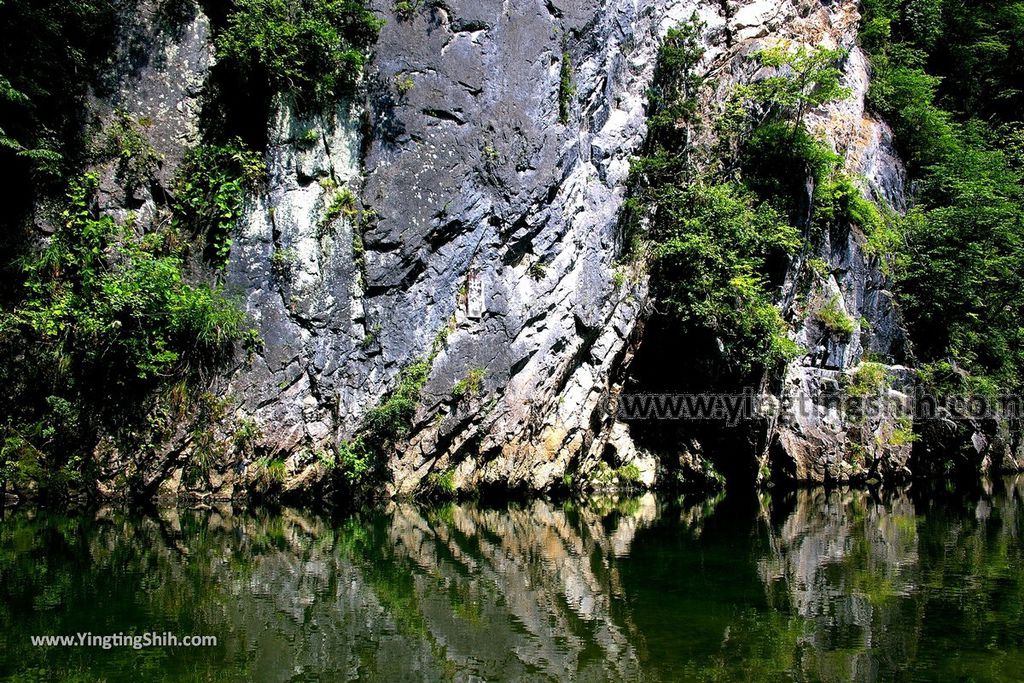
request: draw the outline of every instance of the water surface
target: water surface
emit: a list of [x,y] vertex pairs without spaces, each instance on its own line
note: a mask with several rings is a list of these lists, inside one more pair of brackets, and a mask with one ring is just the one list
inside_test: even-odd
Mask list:
[[[495,508],[462,503],[428,510],[407,504],[338,519],[297,511],[253,512],[165,510],[148,515],[114,511],[79,516],[18,510],[0,522],[0,675],[4,680],[159,681],[444,681],[875,681],[1007,681],[1024,679],[1024,478],[999,480],[972,493],[805,491],[778,497],[696,500],[645,497],[576,504],[534,502]],[[220,644],[211,648],[41,648],[31,645],[30,635],[150,631],[217,635]]]

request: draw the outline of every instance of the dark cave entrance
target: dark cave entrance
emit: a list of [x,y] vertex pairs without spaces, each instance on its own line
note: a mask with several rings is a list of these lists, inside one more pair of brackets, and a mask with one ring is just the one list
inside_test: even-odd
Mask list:
[[[647,394],[685,397],[694,406],[698,396],[706,396],[705,402],[717,396],[737,397],[747,392],[757,395],[761,382],[757,377],[744,376],[728,363],[723,354],[718,340],[710,331],[686,332],[662,316],[655,314],[647,323],[635,355],[627,370],[624,393],[628,395]],[[758,476],[758,456],[764,449],[767,430],[763,420],[745,420],[733,425],[726,419],[649,419],[629,419],[630,434],[637,445],[657,455],[668,475],[668,487],[692,488],[693,484],[680,479],[679,454],[685,450],[696,451],[722,475],[730,488],[753,488]]]

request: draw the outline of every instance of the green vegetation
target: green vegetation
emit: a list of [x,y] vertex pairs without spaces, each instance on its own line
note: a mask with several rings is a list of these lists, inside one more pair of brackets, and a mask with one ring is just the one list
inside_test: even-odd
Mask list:
[[[362,208],[356,194],[348,187],[337,188],[337,184],[332,178],[326,178],[320,182],[325,192],[325,207],[317,225],[317,236],[322,239],[335,236],[339,220],[343,219],[351,225],[351,246],[353,262],[356,268],[357,284],[361,287],[366,281],[365,247],[363,239],[363,232],[375,216],[374,210]],[[366,345],[372,344],[373,340],[368,335]]]
[[[0,482],[54,496],[89,492],[95,448],[118,449],[141,462],[184,420],[196,419],[191,432],[195,453],[186,475],[194,479],[226,445],[217,442],[217,420],[227,417],[195,391],[240,342],[252,351],[261,343],[256,332],[245,327],[243,314],[217,283],[245,204],[264,176],[263,149],[270,109],[277,96],[286,95],[301,108],[323,107],[345,94],[358,80],[367,51],[381,24],[359,0],[238,0],[208,9],[219,57],[204,92],[203,144],[189,151],[170,188],[153,196],[157,210],[150,225],[104,215],[95,208],[96,177],[80,174],[85,163],[113,163],[114,179],[129,196],[148,189],[161,160],[148,141],[151,121],[117,111],[98,135],[89,127],[84,105],[88,92],[105,95],[102,71],[119,39],[119,19],[129,7],[116,3],[82,0],[67,6],[45,0],[1,0],[0,15],[6,29],[0,43],[0,157],[17,178],[8,184],[2,246],[9,257],[23,255],[3,278],[0,357],[5,375],[16,378],[3,400]],[[57,232],[40,251],[25,240],[26,217],[41,197],[58,197],[70,187],[70,197]],[[189,2],[161,2],[159,20],[178,27],[194,10]],[[129,488],[146,485],[130,462],[124,483]],[[298,144],[314,145],[320,134],[310,130]],[[202,251],[211,269],[195,256]]]
[[[662,47],[651,93],[650,131],[645,155],[635,162],[626,228],[627,250],[647,257],[656,312],[685,337],[713,350],[717,346],[735,380],[754,376],[799,353],[778,310],[775,295],[794,253],[817,254],[830,233],[855,224],[867,238],[867,249],[889,268],[904,264],[891,254],[902,244],[903,221],[877,208],[843,169],[843,158],[809,133],[804,121],[810,110],[849,95],[840,84],[842,51],[781,43],[750,56],[768,75],[734,87],[710,125],[700,105],[701,95],[710,85],[701,74],[702,28],[695,18],[669,33]],[[856,327],[833,300],[815,315],[826,329],[848,339]],[[809,269],[823,279],[831,275],[823,259],[812,257],[807,262]],[[693,141],[709,126],[714,140],[706,148]],[[813,189],[808,205],[807,188]]]
[[107,0],[79,0],[70,4],[59,0],[1,0],[0,5],[0,133],[0,163],[5,171],[0,193],[4,209],[0,221],[0,305],[11,306],[21,294],[21,270],[16,260],[36,248],[29,227],[39,199],[64,196],[68,178],[78,174],[91,149],[83,130],[87,121],[83,107],[90,93],[106,94],[101,69],[110,58],[120,22],[116,4]]
[[[380,463],[400,442],[411,434],[414,420],[422,391],[429,377],[435,360],[445,345],[451,324],[444,327],[435,338],[427,355],[411,363],[399,373],[397,385],[387,398],[367,413],[359,430],[351,440],[340,443],[338,461],[347,486],[352,489],[365,488],[379,472]],[[379,330],[377,326],[371,333],[374,342]],[[467,392],[471,387],[467,384]]]
[[358,0],[234,0],[226,25],[216,38],[218,58],[246,81],[258,83],[273,93],[292,93],[301,106],[321,106],[333,101],[353,85],[361,74],[366,60],[366,49],[375,41],[382,23]]
[[282,483],[286,480],[287,474],[287,464],[284,460],[278,459],[272,459],[266,466],[268,476],[273,482]]
[[626,275],[624,271],[620,268],[616,268],[612,274],[612,284],[615,289],[621,289],[625,285],[626,281]]
[[452,390],[452,397],[457,401],[467,397],[472,398],[480,395],[483,388],[483,381],[486,376],[486,368],[473,368],[466,376],[455,384]]
[[137,236],[132,223],[121,225],[93,210],[96,177],[87,175],[73,186],[60,229],[41,253],[24,260],[25,288],[20,303],[0,320],[0,339],[7,376],[20,379],[7,390],[1,461],[14,478],[54,490],[80,478],[87,463],[81,458],[92,450],[100,430],[131,440],[136,436],[131,418],[145,412],[153,392],[167,388],[176,380],[201,376],[246,336],[243,313],[215,287],[187,284],[185,268],[173,230]]
[[[717,140],[713,150],[695,148],[693,138],[704,125],[699,107],[700,93],[708,85],[700,73],[702,27],[695,18],[669,33],[662,47],[651,94],[652,106],[647,153],[635,162],[627,228],[628,247],[635,255],[645,251],[650,260],[651,287],[656,309],[685,335],[712,335],[721,346],[730,365],[741,376],[772,368],[797,353],[772,294],[791,255],[833,221],[874,220],[850,182],[839,172],[839,158],[807,133],[802,120],[809,109],[847,94],[839,85],[838,52],[781,45],[753,55],[761,65],[777,69],[777,75],[736,87],[714,125]],[[809,218],[799,209],[808,177],[814,180],[816,191]],[[804,241],[795,225],[804,224]]]
[[[81,106],[90,86],[99,86],[99,70],[111,52],[119,21],[116,4],[105,0],[79,0],[71,4],[54,0],[4,0],[0,5],[0,22],[5,28],[0,40],[0,153],[5,164],[11,164],[9,176],[18,190],[29,189],[40,180],[60,181],[73,166],[84,147],[81,135]],[[11,198],[23,206],[26,200],[12,191]]]
[[910,418],[904,417],[899,420],[897,425],[887,439],[887,445],[892,447],[899,448],[915,442],[919,439],[916,433],[915,435],[913,424]]
[[819,258],[810,258],[806,263],[807,268],[818,277],[826,280],[831,274],[831,268],[827,262]]
[[254,452],[258,442],[264,437],[262,430],[256,422],[247,418],[243,418],[239,422],[237,427],[231,437],[233,447],[237,452],[251,454]]
[[152,121],[142,120],[137,121],[123,112],[117,112],[107,129],[101,146],[98,151],[101,158],[116,160],[116,178],[130,195],[149,180],[161,161],[160,155],[156,153],[143,133],[143,129],[148,128]]
[[394,11],[399,20],[406,21],[410,20],[414,17],[416,12],[423,6],[425,0],[396,0],[394,4]]
[[849,340],[855,330],[855,324],[840,307],[840,295],[834,295],[826,305],[815,312],[815,319],[833,336],[840,339]]
[[287,462],[280,457],[272,456],[264,456],[257,459],[253,464],[263,480],[264,484],[270,487],[278,487],[286,481],[288,471]]
[[573,75],[574,69],[571,55],[568,50],[564,50],[562,57],[560,70],[559,93],[559,120],[563,125],[567,125],[571,116],[572,100],[575,95],[576,90],[573,80]]
[[616,484],[623,487],[633,487],[641,484],[641,473],[638,467],[634,463],[629,463],[614,469],[604,462],[601,462],[591,476],[591,480],[595,483],[600,484]]
[[638,483],[641,479],[641,473],[639,469],[635,464],[629,463],[618,469],[617,476],[623,481],[630,483]]
[[203,480],[212,464],[226,454],[230,442],[221,438],[217,430],[218,424],[225,418],[229,404],[227,400],[220,398],[205,390],[193,402],[194,421],[189,432],[192,445],[190,460],[185,467],[183,475],[186,484],[192,485]]
[[293,248],[281,248],[274,251],[271,262],[271,272],[280,282],[289,282],[291,281],[296,263],[297,254]]
[[333,230],[337,221],[343,217],[350,220],[358,218],[360,214],[358,199],[349,187],[343,187],[339,190],[335,191],[326,207],[318,225],[318,233],[322,236],[330,234]]
[[1021,41],[1024,34],[1024,2],[966,2],[962,0],[866,0],[860,40],[870,54],[873,72],[869,103],[892,124],[900,150],[916,182],[913,206],[905,222],[907,241],[897,274],[899,299],[908,321],[916,352],[927,363],[953,365],[981,378],[983,383],[1019,388],[1024,369],[1024,279],[1019,265],[1024,257],[1024,194],[1021,149],[1022,76]]
[[230,253],[233,233],[241,216],[246,199],[262,180],[265,174],[265,165],[260,154],[246,150],[239,141],[223,146],[204,145],[191,150],[177,173],[173,206],[173,227],[206,238],[206,256],[219,267],[225,264]]
[[421,391],[429,376],[432,364],[430,360],[424,359],[413,363],[404,369],[400,374],[397,388],[382,404],[370,410],[364,423],[368,434],[372,436],[372,441],[385,445],[392,445],[409,434]]
[[792,251],[798,244],[795,230],[788,225],[779,212],[768,204],[758,202],[756,196],[740,184],[724,183],[673,187],[656,199],[658,212],[652,224],[652,237],[657,241],[652,250],[652,292],[658,301],[658,309],[684,327],[708,328],[722,340],[728,355],[749,370],[756,364],[771,365],[788,357],[792,352],[784,323],[774,304],[763,276],[770,258]]
[[761,66],[776,70],[776,74],[738,88],[732,96],[741,100],[757,103],[759,118],[754,119],[755,127],[774,118],[780,118],[789,122],[794,133],[803,125],[804,116],[809,110],[827,103],[844,99],[850,95],[849,91],[841,86],[839,81],[841,74],[840,63],[845,55],[843,51],[800,45],[794,47],[786,42],[756,53],[754,57]]
[[[244,149],[262,152],[266,148],[270,120],[276,108],[291,106],[300,116],[331,109],[349,100],[361,76],[371,46],[376,40],[382,21],[375,17],[362,0],[232,0],[220,5],[205,5],[211,20],[218,60],[209,74],[203,95],[202,125],[205,143],[220,146],[239,143]],[[308,147],[316,143],[308,136],[296,143]]]
[[456,497],[457,493],[457,489],[454,471],[449,469],[438,472],[432,472],[426,477],[424,488],[426,494],[431,497],[445,499],[452,499]]
[[699,95],[707,84],[699,69],[704,52],[701,36],[703,27],[695,13],[689,21],[669,31],[660,50],[650,95],[651,102],[648,123],[649,129],[646,154],[636,162],[635,176],[640,183],[654,185],[687,179],[693,174],[691,137],[704,126],[699,110]]
[[342,475],[349,485],[356,485],[372,470],[375,461],[374,454],[368,450],[362,440],[358,438],[351,442],[341,442],[339,446],[336,461]]
[[[205,358],[231,340],[240,338],[243,316],[210,287],[185,285],[181,260],[167,251],[167,236],[153,232],[137,242],[128,230],[133,226],[120,226],[109,217],[98,217],[90,206],[96,179],[87,175],[82,182],[73,187],[61,229],[37,259],[25,263],[28,299],[14,312],[18,323],[28,326],[53,352],[69,351],[83,367],[101,364],[96,370],[122,386],[133,376],[143,380],[186,373],[189,367],[199,367]],[[60,359],[55,365],[63,368],[67,363]],[[111,375],[123,367],[123,375]]]
[[344,476],[351,487],[366,483],[366,478],[376,471],[383,457],[395,448],[396,444],[409,435],[421,392],[430,374],[433,357],[412,363],[399,374],[398,385],[388,398],[368,412],[359,433],[349,442],[342,442],[339,447],[339,462]]
[[[853,179],[843,171],[843,158],[809,134],[802,126],[795,129],[787,122],[779,120],[764,123],[748,135],[740,156],[741,169],[746,181],[760,196],[769,198],[777,208],[795,221],[803,223],[808,244],[814,247],[830,229],[856,225],[868,237],[869,248],[880,254],[893,242],[893,217],[882,213],[874,203],[865,198]],[[808,179],[813,187],[810,207],[803,207]]]
[[714,161],[727,176],[745,173],[755,176],[755,182],[766,183],[760,189],[763,194],[785,202],[790,215],[795,211],[795,188],[809,178],[817,184],[831,175],[838,165],[838,157],[808,133],[804,125],[804,118],[809,109],[846,97],[849,91],[839,86],[839,62],[844,54],[839,51],[783,44],[754,54],[751,58],[762,66],[775,70],[776,75],[735,87],[714,126],[718,141],[714,153]]
[[415,85],[415,80],[409,75],[408,74],[401,76],[396,76],[394,82],[396,91],[400,96],[404,97],[414,89]]
[[853,373],[846,388],[847,395],[856,398],[865,398],[879,393],[886,385],[888,381],[888,373],[885,365],[875,362],[864,362]]
[[303,149],[310,150],[314,148],[321,139],[321,134],[316,128],[310,128],[297,140],[297,144]]

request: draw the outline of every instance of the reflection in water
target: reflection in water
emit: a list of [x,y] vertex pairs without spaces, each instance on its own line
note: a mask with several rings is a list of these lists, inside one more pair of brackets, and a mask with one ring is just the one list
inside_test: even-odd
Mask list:
[[[0,674],[13,680],[268,680],[582,680],[1014,680],[1024,668],[1024,553],[1021,510],[1024,479],[1002,481],[972,496],[925,497],[906,492],[883,494],[812,491],[759,500],[666,501],[653,497],[575,505],[539,501],[492,510],[467,503],[429,510],[407,504],[335,521],[299,512],[166,511],[147,517],[112,511],[81,518],[18,511],[0,522]],[[114,633],[132,630],[217,635],[221,643],[212,649],[43,649],[30,646],[29,634]]]
[[914,656],[913,645],[918,635],[915,569],[919,563],[917,528],[914,506],[904,494],[874,500],[862,493],[837,493],[829,496],[819,491],[800,493],[795,509],[781,526],[770,534],[772,549],[759,563],[759,575],[770,588],[780,587],[784,603],[809,624],[801,648],[801,668],[822,679],[840,681],[890,679]]

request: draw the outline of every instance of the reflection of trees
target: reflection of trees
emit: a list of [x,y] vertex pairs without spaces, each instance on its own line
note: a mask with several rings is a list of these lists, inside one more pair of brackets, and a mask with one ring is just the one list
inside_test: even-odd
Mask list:
[[[163,512],[146,518],[107,510],[89,518],[15,512],[0,523],[0,667],[0,675],[40,670],[42,679],[119,680],[441,680],[846,680],[957,679],[998,680],[1003,673],[1023,670],[1024,610],[1024,519],[1021,515],[1024,477],[972,494],[924,495],[807,491],[750,506],[740,500],[656,503],[654,497],[594,500],[583,506],[537,502],[496,510],[457,504],[426,511],[407,504],[335,522],[296,511],[232,514],[228,511]],[[223,645],[214,651],[45,651],[29,647],[26,633],[121,632],[128,628],[218,635]]]
[[[462,679],[470,675],[488,678],[622,680],[641,675],[627,615],[612,612],[612,595],[621,594],[613,556],[627,552],[635,530],[656,515],[652,496],[600,510],[564,508],[541,502],[499,511],[457,505],[428,512],[400,504],[382,514],[355,516],[336,524],[293,511],[273,515],[166,511],[150,518],[104,512],[91,519],[12,515],[0,530],[0,576],[5,582],[5,601],[0,606],[5,642],[21,642],[12,633],[63,633],[79,631],[80,619],[92,619],[87,630],[100,633],[137,629],[218,634],[223,646],[210,653],[118,652],[99,658],[83,650],[65,658],[66,671],[94,677],[96,661],[105,662],[112,678],[146,658],[152,680],[185,678],[284,680],[315,674],[331,679],[428,680]],[[0,655],[0,674],[29,665],[53,665],[25,642],[21,657]]]
[[[949,498],[957,504],[926,498],[916,505],[904,494],[888,493],[800,491],[794,509],[780,526],[770,528],[770,550],[758,561],[759,574],[777,608],[792,609],[810,625],[801,640],[798,671],[814,680],[863,681],[979,675],[980,653],[987,652],[983,670],[999,671],[993,664],[1020,648],[1024,602],[1024,560],[1019,542],[1022,529],[1020,509],[1024,478],[1002,481],[978,499],[965,505],[962,493]],[[1003,649],[992,646],[1002,638]]]

